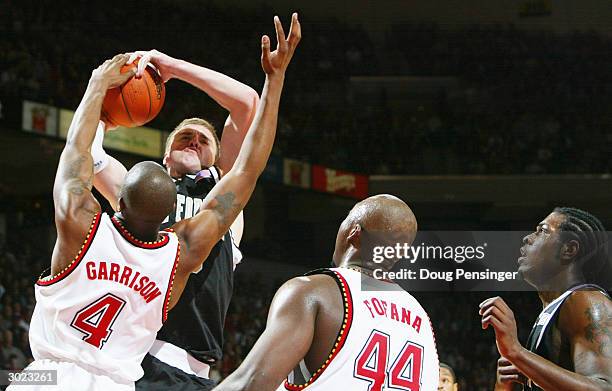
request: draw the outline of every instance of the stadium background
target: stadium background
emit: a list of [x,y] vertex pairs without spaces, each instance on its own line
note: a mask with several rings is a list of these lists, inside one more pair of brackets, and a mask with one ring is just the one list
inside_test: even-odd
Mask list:
[[[423,230],[529,230],[556,205],[572,205],[591,211],[611,227],[612,152],[612,14],[607,1],[580,0],[462,1],[301,2],[293,6],[279,0],[266,3],[232,1],[143,1],[131,3],[95,0],[91,2],[7,0],[0,4],[0,236],[0,368],[22,368],[32,359],[27,340],[27,326],[33,306],[33,280],[48,264],[54,233],[51,188],[70,112],[76,109],[92,69],[117,52],[151,48],[225,73],[261,91],[263,77],[259,64],[259,36],[272,33],[272,15],[279,14],[286,22],[292,10],[300,11],[304,37],[289,70],[281,106],[278,134],[273,156],[245,213],[244,264],[238,268],[236,290],[226,327],[225,359],[215,369],[216,376],[226,376],[240,363],[265,325],[268,304],[276,287],[288,277],[329,263],[337,227],[354,202],[366,195],[387,192],[403,197],[413,208]],[[432,319],[436,333],[440,358],[456,369],[462,390],[490,390],[497,356],[492,332],[481,332],[476,304],[492,292],[448,293],[417,293]],[[201,91],[173,80],[167,86],[167,102],[160,116],[147,126],[153,129],[121,133],[107,150],[129,166],[143,159],[159,159],[163,135],[185,117],[202,116],[221,128],[226,113]],[[522,342],[540,308],[535,293],[500,293],[517,313]]]

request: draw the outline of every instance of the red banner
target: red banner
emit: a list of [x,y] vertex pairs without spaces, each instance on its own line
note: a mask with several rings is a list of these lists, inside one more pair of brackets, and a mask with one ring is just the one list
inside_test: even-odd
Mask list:
[[312,165],[312,188],[320,191],[342,195],[358,199],[363,199],[367,197],[368,191],[368,177],[364,175],[358,174],[332,169],[317,165]]

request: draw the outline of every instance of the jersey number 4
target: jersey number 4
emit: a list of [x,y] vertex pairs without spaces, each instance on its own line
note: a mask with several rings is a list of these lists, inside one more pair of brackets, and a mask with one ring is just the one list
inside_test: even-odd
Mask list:
[[420,391],[421,387],[421,375],[423,355],[423,347],[408,341],[399,353],[392,364],[388,366],[389,360],[389,356],[390,336],[375,329],[368,339],[364,347],[361,351],[355,362],[354,377],[370,382],[368,391],[381,391],[387,380],[387,388],[411,391]]
[[71,324],[72,327],[85,334],[83,338],[84,341],[100,349],[101,349],[113,331],[111,328],[114,322],[126,303],[123,299],[108,293],[77,312]]

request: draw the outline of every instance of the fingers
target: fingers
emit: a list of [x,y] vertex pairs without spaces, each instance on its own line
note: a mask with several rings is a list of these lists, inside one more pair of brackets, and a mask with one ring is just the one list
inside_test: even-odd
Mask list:
[[479,314],[482,315],[489,307],[494,306],[501,310],[503,313],[510,314],[514,314],[510,308],[501,297],[493,297],[495,298],[490,298],[482,302],[479,306]]
[[482,317],[482,329],[486,329],[488,325],[485,325],[485,320],[488,320],[494,318],[497,320],[502,320],[504,315],[500,309],[494,306],[490,306],[492,307],[489,307],[481,313]]
[[501,383],[513,383],[511,382],[517,383],[524,384],[524,378],[519,374],[511,374],[509,375],[501,375],[500,374],[499,379]]
[[277,41],[277,47],[281,53],[287,50],[287,44],[284,31],[282,25],[278,16],[274,16],[274,21],[276,33]]
[[116,66],[120,66],[124,65],[127,61],[129,57],[129,55],[125,53],[124,53],[114,56],[111,60],[111,65]]
[[498,359],[498,367],[504,366],[508,366],[513,364],[509,361],[509,360],[504,357],[500,357],[500,359]]
[[482,319],[481,323],[482,325],[482,329],[487,329],[489,325],[493,326],[495,330],[496,329],[502,327],[502,322],[493,315],[490,315]]
[[301,27],[300,23],[298,19],[298,15],[297,13],[293,13],[292,15],[291,26],[290,26],[288,42],[291,47],[295,48],[301,39]]
[[120,73],[119,79],[119,83],[120,85],[126,82],[132,77],[136,74],[136,69],[137,68],[133,67],[126,71],[127,72]]
[[520,372],[513,366],[508,366],[510,367],[505,367],[499,368],[498,373],[499,371],[500,375],[520,375]]
[[131,64],[138,58],[142,56],[141,52],[137,51],[134,51],[136,52],[130,53],[130,56],[127,62],[127,64]]
[[142,76],[147,65],[151,61],[152,55],[148,53],[141,57],[138,63],[138,69],[136,75],[137,78],[143,77]]
[[128,53],[129,57],[126,63],[131,64],[139,58],[138,65],[136,76],[138,78],[142,77],[147,65],[151,62],[155,50],[151,50],[149,51],[137,51],[130,53]]
[[262,61],[265,65],[270,63],[270,40],[268,36],[264,35],[262,38],[261,42],[262,48]]

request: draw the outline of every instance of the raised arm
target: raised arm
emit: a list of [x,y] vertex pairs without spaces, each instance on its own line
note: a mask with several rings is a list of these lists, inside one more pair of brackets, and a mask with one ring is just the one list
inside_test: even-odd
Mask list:
[[58,239],[52,258],[52,274],[56,274],[65,267],[77,253],[85,238],[95,213],[99,212],[100,206],[91,193],[93,174],[93,161],[90,151],[100,116],[101,107],[107,89],[117,86],[123,83],[134,74],[134,70],[121,74],[119,69],[127,61],[128,55],[119,55],[105,62],[93,71],[84,95],[71,123],[67,137],[66,144],[60,157],[53,190],[55,218],[58,235]]
[[91,149],[91,154],[93,158],[94,170],[93,186],[107,199],[112,207],[115,211],[119,211],[119,192],[124,182],[127,171],[126,167],[114,157],[107,155],[103,147],[103,142],[106,130],[109,125],[106,121],[100,120],[97,128],[95,137]]
[[156,50],[148,51],[135,51],[130,60],[140,57],[137,76],[143,73],[147,63],[152,63],[158,68],[164,82],[176,78],[186,82],[198,88],[207,94],[221,106],[230,112],[225,122],[221,142],[221,155],[217,165],[225,173],[231,169],[237,157],[246,134],[254,119],[259,98],[257,92],[250,87],[222,73],[178,59],[169,56]]
[[[258,178],[265,168],[275,137],[279,104],[284,80],[285,71],[292,57],[301,35],[297,14],[293,14],[288,40],[286,39],[278,16],[274,19],[278,42],[277,50],[270,52],[270,39],[266,36],[262,37],[262,68],[266,74],[266,78],[259,106],[254,120],[248,132],[235,164],[232,168],[212,190],[205,199],[199,213],[191,219],[182,220],[172,227],[185,244],[175,279],[175,286],[184,282],[190,272],[199,267],[217,241],[224,235],[250,198]],[[173,300],[179,296],[172,295]]]

